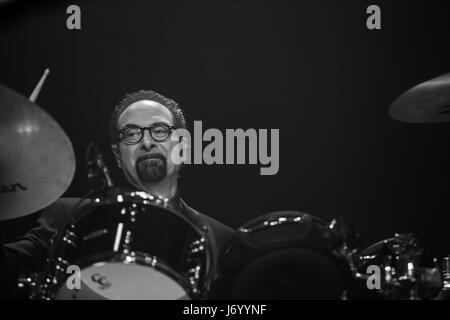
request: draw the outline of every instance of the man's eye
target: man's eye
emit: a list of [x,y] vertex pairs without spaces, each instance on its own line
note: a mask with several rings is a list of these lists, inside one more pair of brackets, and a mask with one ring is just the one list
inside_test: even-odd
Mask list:
[[153,133],[160,136],[162,135],[166,135],[168,133],[168,129],[167,129],[163,127],[157,127],[159,128],[155,128],[153,132],[155,132]]
[[140,130],[136,129],[129,129],[125,131],[125,136],[130,138],[139,136],[140,134]]

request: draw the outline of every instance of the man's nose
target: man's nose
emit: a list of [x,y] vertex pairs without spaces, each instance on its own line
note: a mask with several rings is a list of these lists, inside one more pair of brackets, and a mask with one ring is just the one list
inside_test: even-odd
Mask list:
[[141,147],[145,150],[149,150],[153,147],[151,146],[156,146],[155,142],[151,136],[149,130],[144,130],[142,141],[141,143]]

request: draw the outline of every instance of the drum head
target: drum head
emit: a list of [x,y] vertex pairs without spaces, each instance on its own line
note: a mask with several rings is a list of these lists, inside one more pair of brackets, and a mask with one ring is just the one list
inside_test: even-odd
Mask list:
[[233,297],[241,299],[337,299],[343,290],[343,281],[337,265],[334,261],[325,255],[316,251],[306,248],[292,248],[289,247],[264,254],[247,264],[237,275],[230,292]]
[[[81,270],[81,282],[80,289],[76,290],[69,290],[67,286],[63,286],[57,294],[56,299],[61,300],[71,299],[76,300],[106,299],[111,300],[174,300],[189,299],[188,294],[175,280],[163,273],[155,269],[140,265],[132,264],[125,264],[117,262],[113,263],[99,263],[90,267]],[[157,288],[157,290],[149,290],[149,288]]]

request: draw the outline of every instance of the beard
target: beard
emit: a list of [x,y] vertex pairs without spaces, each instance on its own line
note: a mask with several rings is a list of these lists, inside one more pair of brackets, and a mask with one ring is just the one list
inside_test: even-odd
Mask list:
[[165,156],[161,154],[153,154],[151,155],[146,155],[139,157],[136,163],[136,168],[137,174],[140,180],[145,183],[146,182],[153,183],[162,181],[167,175],[167,160]]

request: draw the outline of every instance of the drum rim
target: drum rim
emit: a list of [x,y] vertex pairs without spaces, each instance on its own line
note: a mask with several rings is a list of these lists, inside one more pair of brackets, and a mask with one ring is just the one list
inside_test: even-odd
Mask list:
[[292,211],[289,210],[285,211],[277,211],[264,214],[256,217],[245,223],[238,228],[238,232],[247,233],[256,232],[272,226],[279,225],[286,223],[302,223],[306,221],[318,222],[322,226],[326,226],[326,222],[318,217],[311,214],[298,211]]
[[[358,255],[360,259],[363,255],[376,254],[377,250],[381,249],[383,245],[388,245],[396,242],[404,247],[407,240],[400,237],[395,236],[393,237],[387,238],[376,242],[361,250]],[[395,253],[397,257],[402,257],[412,255],[418,255],[422,254],[424,249],[418,240],[415,236],[411,235],[410,239],[416,241],[411,249],[399,254]]]
[[170,212],[188,223],[192,226],[201,230],[201,231],[205,231],[199,226],[194,224],[199,221],[193,221],[188,217],[180,212],[180,210],[170,203],[168,199],[142,191],[125,191],[114,194],[113,196],[98,197],[91,198],[92,202],[90,205],[89,209],[74,216],[72,220],[72,224],[77,223],[88,215],[97,208],[104,205],[113,205],[121,203],[138,203],[140,204],[154,206]]
[[[326,222],[315,215],[298,211],[290,210],[285,210],[281,211],[275,211],[260,215],[246,222],[239,227],[228,244],[223,252],[222,257],[227,256],[230,252],[243,237],[249,234],[262,231],[268,228],[284,224],[301,224],[307,222],[314,222],[323,227],[327,226]],[[335,233],[330,228],[330,233]],[[221,265],[222,261],[219,261],[219,265]]]

